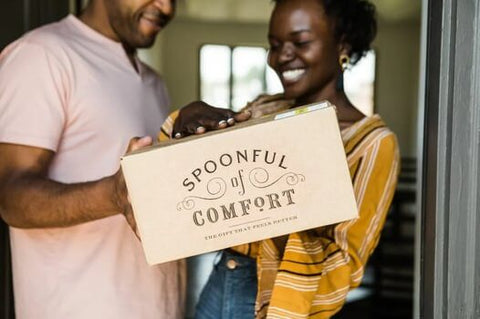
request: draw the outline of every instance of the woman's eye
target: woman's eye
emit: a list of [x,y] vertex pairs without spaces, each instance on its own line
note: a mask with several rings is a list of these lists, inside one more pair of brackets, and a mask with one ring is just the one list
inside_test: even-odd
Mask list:
[[306,46],[312,42],[310,41],[298,41],[293,44],[296,44],[294,45],[298,47],[302,47]]

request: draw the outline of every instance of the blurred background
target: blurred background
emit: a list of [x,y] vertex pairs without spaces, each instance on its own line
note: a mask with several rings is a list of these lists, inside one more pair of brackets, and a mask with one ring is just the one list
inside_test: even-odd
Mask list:
[[[378,11],[378,33],[371,52],[345,75],[345,85],[348,96],[367,114],[379,113],[398,136],[402,157],[402,169],[400,181],[380,244],[371,261],[362,286],[350,294],[348,304],[335,318],[412,318],[415,229],[417,219],[416,190],[416,162],[419,140],[417,128],[421,15],[421,0],[374,0]],[[271,93],[281,92],[281,87],[275,74],[266,66],[268,21],[273,5],[270,0],[178,0],[177,16],[158,38],[153,48],[140,51],[141,58],[162,74],[166,81],[172,102],[172,110],[182,106],[193,100],[202,99],[214,105],[237,110],[260,93],[266,92]],[[0,49],[29,29],[60,18],[69,13],[78,13],[86,1],[78,0],[2,0],[0,7]],[[189,282],[187,316],[192,318],[197,298],[214,262],[216,253],[189,258]],[[12,318],[8,236],[7,228],[3,223],[0,228],[0,318]]]
[[[206,97],[217,106],[228,106],[229,100],[233,108],[239,107],[263,91],[275,92],[279,90],[279,85],[268,70],[264,84],[257,81],[265,74],[268,22],[273,5],[271,0],[178,0],[177,16],[172,22],[160,35],[152,49],[141,53],[142,57],[165,77],[172,100],[172,108],[180,107],[195,99]],[[364,78],[368,81],[374,80],[373,90],[368,88],[368,95],[374,108],[398,135],[403,156],[414,157],[416,153],[416,128],[419,69],[421,10],[421,0],[374,0],[378,13],[378,33]],[[359,90],[350,87],[347,75],[346,84],[347,90]],[[226,88],[231,85],[231,92]]]

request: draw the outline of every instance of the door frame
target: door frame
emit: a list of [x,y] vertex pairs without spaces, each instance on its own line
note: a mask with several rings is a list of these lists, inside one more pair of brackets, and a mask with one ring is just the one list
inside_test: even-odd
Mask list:
[[425,67],[423,123],[423,157],[420,202],[421,219],[419,228],[418,263],[416,280],[418,293],[415,317],[426,318],[480,318],[480,310],[480,277],[480,126],[480,2],[475,0],[425,0],[427,4],[425,40],[426,50],[423,57]]

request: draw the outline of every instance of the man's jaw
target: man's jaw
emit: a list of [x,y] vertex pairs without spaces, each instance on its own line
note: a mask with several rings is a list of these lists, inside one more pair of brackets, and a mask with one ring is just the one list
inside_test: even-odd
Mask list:
[[157,33],[161,30],[163,26],[161,14],[158,11],[154,10],[149,10],[144,12],[140,15],[139,24],[139,28],[143,31],[147,33]]

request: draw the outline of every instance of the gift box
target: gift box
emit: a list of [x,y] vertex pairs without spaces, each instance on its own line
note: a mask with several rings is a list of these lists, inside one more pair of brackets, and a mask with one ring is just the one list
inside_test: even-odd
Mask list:
[[230,128],[177,140],[173,140],[131,153],[122,158],[121,164],[142,243],[149,264],[161,263],[238,245],[341,222],[358,216],[352,185],[334,106],[326,102],[293,109],[285,112],[237,124]]

